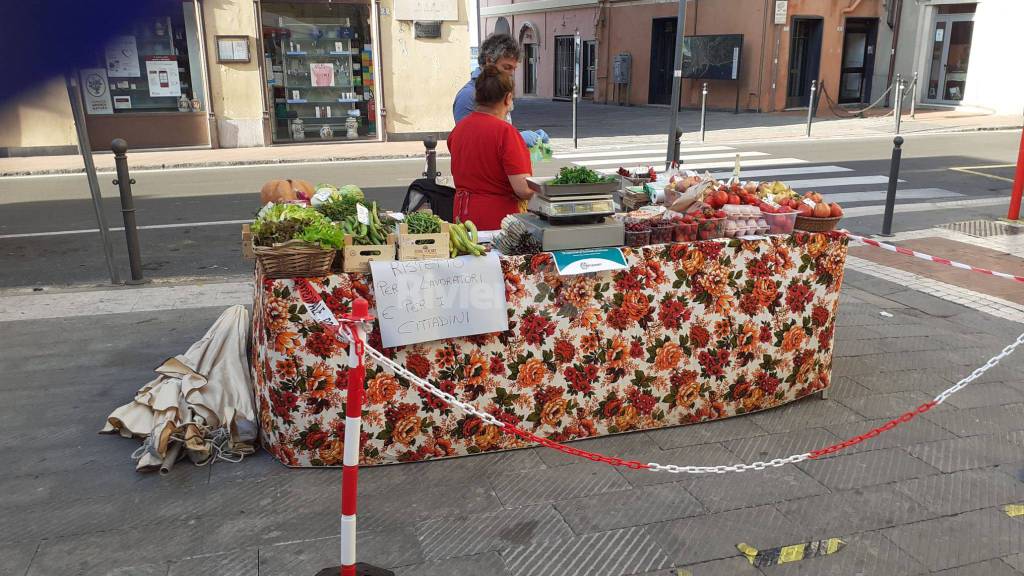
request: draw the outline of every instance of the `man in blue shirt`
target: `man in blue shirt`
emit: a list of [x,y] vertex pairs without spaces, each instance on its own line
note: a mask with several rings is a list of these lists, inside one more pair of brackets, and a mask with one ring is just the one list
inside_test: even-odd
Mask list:
[[[482,68],[488,65],[496,65],[503,73],[514,76],[521,57],[520,45],[508,34],[493,34],[486,39],[480,47],[478,57],[479,67],[472,72],[471,78],[460,90],[457,94],[453,106],[453,116],[456,124],[475,110],[475,82]],[[537,141],[548,142],[548,135],[542,130],[536,131],[522,131],[521,133],[527,146],[532,147]]]

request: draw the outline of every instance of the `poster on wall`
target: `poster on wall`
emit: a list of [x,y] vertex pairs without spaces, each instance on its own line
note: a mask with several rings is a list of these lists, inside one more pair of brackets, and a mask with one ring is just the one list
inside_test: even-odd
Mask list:
[[150,97],[177,97],[181,95],[181,91],[177,59],[173,56],[150,56],[145,59]]
[[85,109],[86,113],[92,115],[101,115],[114,114],[106,71],[104,68],[89,68],[80,70],[80,79]]
[[312,87],[332,87],[335,85],[334,72],[334,65],[331,63],[310,63],[310,75]]
[[108,43],[105,50],[107,75],[111,77],[137,77],[141,76],[139,61],[139,56],[135,36],[115,36]]

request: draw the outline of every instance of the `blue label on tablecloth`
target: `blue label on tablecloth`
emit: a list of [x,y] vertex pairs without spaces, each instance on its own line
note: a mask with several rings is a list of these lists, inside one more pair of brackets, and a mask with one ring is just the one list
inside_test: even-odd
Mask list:
[[613,270],[622,270],[628,267],[621,249],[616,247],[610,248],[596,248],[556,251],[552,252],[559,275],[575,275],[585,273]]

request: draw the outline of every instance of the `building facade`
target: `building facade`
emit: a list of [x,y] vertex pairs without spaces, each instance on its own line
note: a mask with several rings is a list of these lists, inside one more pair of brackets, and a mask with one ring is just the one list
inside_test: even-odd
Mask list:
[[[440,79],[468,77],[469,30],[467,4],[461,0],[422,2],[415,0],[308,0],[285,2],[266,0],[161,0],[156,15],[113,37],[94,56],[92,66],[79,69],[72,80],[85,108],[87,129],[94,150],[108,150],[111,139],[124,137],[133,148],[176,147],[244,147],[317,142],[418,139],[427,134],[444,134],[452,129],[451,104],[460,84]],[[76,141],[65,79],[59,78],[0,108],[0,156],[74,153]]]
[[[997,64],[1007,57],[1014,24],[1024,20],[1024,2],[1017,0],[982,0],[970,3],[946,0],[686,0],[685,36],[692,42],[712,47],[702,54],[711,61],[684,63],[683,106],[699,106],[703,82],[708,84],[708,105],[711,109],[768,112],[807,107],[813,80],[818,97],[858,107],[878,99],[898,74],[909,81],[917,71],[919,79],[918,102],[928,104],[982,107],[1001,112],[1021,113],[1021,75],[1006,72]],[[668,105],[671,91],[678,3],[660,0],[481,0],[482,32],[508,31],[524,44],[525,59],[516,82],[520,97],[561,98],[570,97],[574,52],[568,49],[576,32],[583,42],[581,60],[583,95],[601,103],[627,103],[634,105]],[[628,84],[617,71],[616,61],[629,61]],[[733,59],[721,46],[734,49]]]

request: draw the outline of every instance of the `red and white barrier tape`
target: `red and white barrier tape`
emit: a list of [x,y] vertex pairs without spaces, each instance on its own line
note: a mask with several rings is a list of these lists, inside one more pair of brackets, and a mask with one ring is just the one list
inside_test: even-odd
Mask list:
[[864,237],[853,234],[847,231],[841,231],[851,239],[867,245],[933,262],[957,268],[1024,283],[1024,277],[977,267],[943,258],[934,256]]
[[[736,472],[782,466],[829,455],[874,437],[910,420],[944,402],[950,396],[967,386],[1016,350],[1024,341],[1024,332],[997,355],[933,399],[871,431],[836,444],[809,452],[771,460],[745,464],[710,466],[683,466],[648,463],[608,456],[579,449],[544,438],[501,421],[494,416],[439,389],[428,381],[417,376],[379,351],[370,346],[365,346],[365,354],[373,359],[377,365],[406,380],[415,386],[448,404],[477,417],[486,423],[497,427],[506,433],[564,453],[615,466],[663,472],[697,474]],[[339,322],[323,303],[322,298],[305,279],[295,279],[300,286],[299,292],[311,315],[322,327],[344,342],[351,342],[349,336],[339,329]]]

